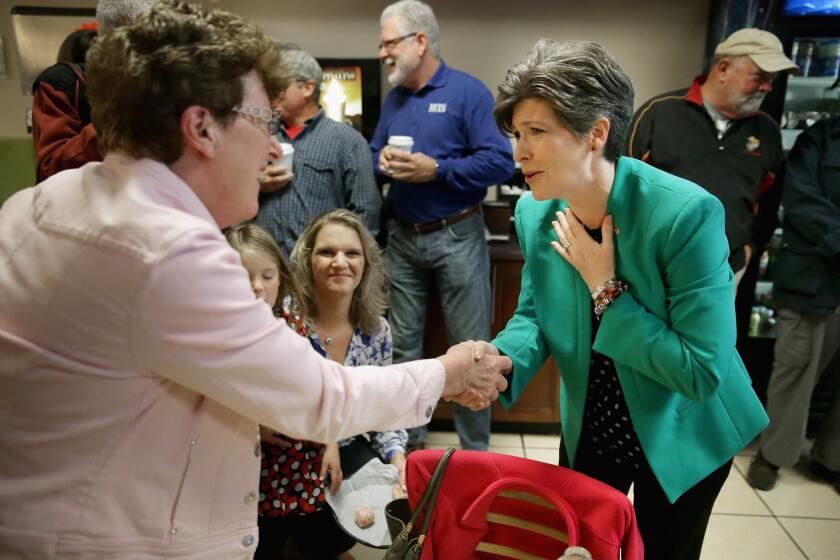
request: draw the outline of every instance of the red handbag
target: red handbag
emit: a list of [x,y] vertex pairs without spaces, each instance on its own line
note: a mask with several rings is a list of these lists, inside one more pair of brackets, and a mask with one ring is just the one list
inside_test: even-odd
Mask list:
[[[451,457],[442,479],[421,556],[425,560],[524,558],[541,558],[555,560],[574,547],[584,547],[594,560],[643,560],[643,546],[632,505],[626,496],[608,485],[572,470],[535,461],[491,452],[457,451]],[[411,452],[407,464],[408,497],[411,510],[415,509],[444,451],[439,449]]]

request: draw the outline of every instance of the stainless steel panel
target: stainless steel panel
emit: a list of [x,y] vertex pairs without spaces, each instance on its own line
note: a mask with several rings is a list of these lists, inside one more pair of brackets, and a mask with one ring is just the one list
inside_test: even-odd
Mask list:
[[11,13],[11,21],[18,59],[18,65],[22,92],[28,95],[32,94],[32,83],[41,71],[55,63],[58,50],[65,38],[84,23],[95,21],[95,9],[87,8],[56,8],[22,7],[13,7]]

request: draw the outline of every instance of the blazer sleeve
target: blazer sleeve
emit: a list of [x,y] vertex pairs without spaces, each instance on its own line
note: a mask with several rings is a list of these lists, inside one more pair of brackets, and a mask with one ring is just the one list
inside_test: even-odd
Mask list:
[[517,204],[515,215],[515,223],[518,237],[525,260],[521,277],[521,288],[517,308],[513,316],[504,328],[491,343],[498,348],[500,352],[510,357],[513,363],[513,368],[510,376],[508,389],[500,395],[499,400],[506,409],[513,405],[549,356],[549,351],[543,337],[535,309],[532,289],[532,285],[526,252],[526,235],[523,231],[522,204]]
[[728,246],[725,235],[723,207],[717,199],[704,193],[689,199],[677,216],[659,252],[665,281],[668,315],[666,321],[648,311],[634,295],[633,285],[605,310],[593,348],[654,381],[693,400],[705,400],[714,394],[729,369],[735,350],[734,277],[728,263]]

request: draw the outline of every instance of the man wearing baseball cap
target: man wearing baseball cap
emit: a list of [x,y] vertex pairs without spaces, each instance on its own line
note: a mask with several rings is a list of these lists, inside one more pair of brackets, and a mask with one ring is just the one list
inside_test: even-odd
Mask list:
[[629,136],[627,154],[669,172],[697,183],[719,198],[724,205],[726,216],[726,232],[730,247],[729,262],[736,275],[736,287],[752,255],[760,254],[777,225],[776,213],[781,196],[781,183],[774,180],[784,161],[778,124],[768,114],[758,111],[777,72],[798,72],[798,68],[783,52],[782,44],[774,34],[750,27],[736,31],[716,47],[708,75],[698,77],[689,88],[662,94],[643,104],[634,117]]

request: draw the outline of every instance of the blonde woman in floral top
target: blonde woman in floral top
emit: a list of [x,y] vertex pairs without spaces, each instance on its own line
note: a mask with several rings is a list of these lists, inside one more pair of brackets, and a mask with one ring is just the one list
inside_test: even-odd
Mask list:
[[[390,364],[392,360],[392,340],[390,328],[383,315],[387,306],[386,280],[381,252],[375,241],[357,216],[351,211],[340,209],[320,215],[302,233],[291,256],[295,277],[301,292],[301,309],[311,323],[309,336],[314,347],[331,359],[349,366]],[[405,429],[387,432],[372,432],[328,445],[325,453],[321,475],[331,483],[330,490],[336,493],[345,474],[351,474],[375,456],[397,467],[404,487],[405,483],[405,451],[407,436]]]
[[[340,465],[343,474],[349,476],[373,457],[378,457],[384,462],[393,464],[398,467],[404,482],[404,469],[407,440],[407,430],[402,429],[386,432],[368,432],[367,437],[360,435],[338,441],[338,451],[340,455]],[[370,335],[365,333],[359,325],[355,327],[347,350],[344,365],[351,366],[374,365],[380,366],[392,364],[392,338],[389,324],[385,318],[380,316],[380,329],[376,334]],[[310,341],[315,349],[327,355],[329,346],[321,338],[317,331],[313,330],[309,334]],[[328,453],[332,446],[327,446]]]

